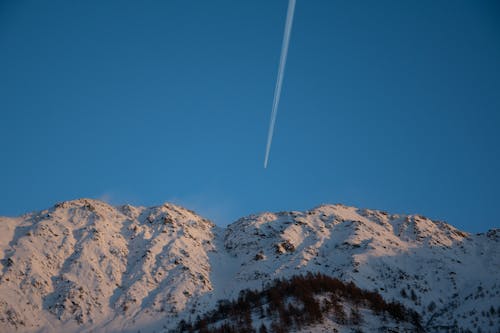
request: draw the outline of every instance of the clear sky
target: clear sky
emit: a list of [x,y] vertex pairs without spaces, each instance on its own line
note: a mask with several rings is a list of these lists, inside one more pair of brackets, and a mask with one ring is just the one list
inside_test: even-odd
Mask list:
[[0,215],[11,216],[48,207],[59,201],[85,197],[103,199],[114,204],[153,205],[168,201],[179,203],[224,225],[241,216],[262,211],[303,210],[324,203],[338,203],[385,210],[396,213],[417,213],[446,221],[467,231],[477,232],[500,226],[500,7],[497,1],[422,0],[418,1],[368,1],[298,0],[281,100],[268,170],[262,167],[287,6],[287,0],[54,1],[0,1]]

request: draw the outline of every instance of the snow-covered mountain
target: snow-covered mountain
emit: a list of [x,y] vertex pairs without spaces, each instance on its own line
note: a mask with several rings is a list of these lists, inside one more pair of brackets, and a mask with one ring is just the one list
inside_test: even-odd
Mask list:
[[60,203],[49,209],[15,218],[0,218],[0,332],[25,331],[49,332],[60,331],[132,332],[165,331],[174,327],[183,319],[189,320],[213,308],[218,300],[235,298],[242,289],[259,289],[274,279],[312,272],[318,272],[353,283],[364,289],[377,291],[387,300],[397,300],[420,313],[426,330],[431,332],[454,327],[485,332],[500,332],[500,229],[495,229],[483,234],[467,234],[443,222],[432,221],[420,215],[394,215],[381,211],[334,205],[323,205],[305,212],[263,213],[242,218],[225,228],[221,228],[187,209],[171,204],[148,208],[127,205],[115,207],[96,200],[81,199]]

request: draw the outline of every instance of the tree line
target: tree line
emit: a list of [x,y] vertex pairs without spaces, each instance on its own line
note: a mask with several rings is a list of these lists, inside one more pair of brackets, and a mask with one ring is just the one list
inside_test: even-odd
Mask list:
[[[322,322],[326,314],[332,314],[334,321],[342,325],[358,325],[362,323],[363,319],[359,311],[360,307],[371,309],[376,314],[384,317],[389,316],[397,322],[407,322],[413,324],[416,331],[423,331],[420,315],[415,311],[407,308],[397,301],[386,302],[377,291],[367,291],[359,288],[352,282],[347,283],[320,273],[309,273],[305,275],[297,275],[287,279],[278,279],[266,287],[262,291],[246,290],[241,291],[238,298],[232,301],[226,300],[219,301],[215,309],[198,318],[193,322],[181,321],[178,327],[177,332],[222,333],[266,333],[270,332],[279,333],[286,333],[292,328],[300,329],[304,327]],[[252,317],[272,321],[267,327],[263,321],[257,329]],[[351,304],[351,310],[347,314],[343,305],[344,301]]]

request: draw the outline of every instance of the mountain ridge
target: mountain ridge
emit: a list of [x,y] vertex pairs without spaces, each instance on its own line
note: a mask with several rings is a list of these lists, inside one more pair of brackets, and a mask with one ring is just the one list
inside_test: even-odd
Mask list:
[[[92,199],[79,199],[60,203],[46,210],[25,214],[16,218],[0,218],[0,254],[2,274],[0,278],[0,330],[39,331],[63,330],[76,332],[91,329],[105,333],[148,326],[157,331],[172,329],[179,321],[212,309],[218,300],[236,298],[240,289],[260,289],[266,282],[307,272],[319,272],[346,281],[352,281],[366,289],[379,291],[384,298],[398,300],[421,314],[428,328],[456,324],[465,329],[493,329],[500,327],[499,319],[480,315],[500,303],[500,264],[496,259],[500,254],[500,230],[494,229],[482,234],[472,234],[461,231],[446,223],[428,219],[420,215],[391,214],[378,210],[324,204],[303,212],[296,211],[275,213],[267,212],[246,216],[223,228],[187,209],[170,203],[152,207],[114,206]],[[475,318],[471,324],[465,318]]]

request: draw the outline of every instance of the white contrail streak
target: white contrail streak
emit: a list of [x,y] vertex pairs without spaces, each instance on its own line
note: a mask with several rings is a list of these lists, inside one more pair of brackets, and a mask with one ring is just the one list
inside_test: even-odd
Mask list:
[[271,147],[276,118],[281,92],[287,56],[294,14],[296,0],[289,0],[287,15],[283,40],[280,60],[277,80],[275,88],[273,104],[272,109],[269,129],[266,150],[264,165],[264,168],[267,168],[270,150]]

